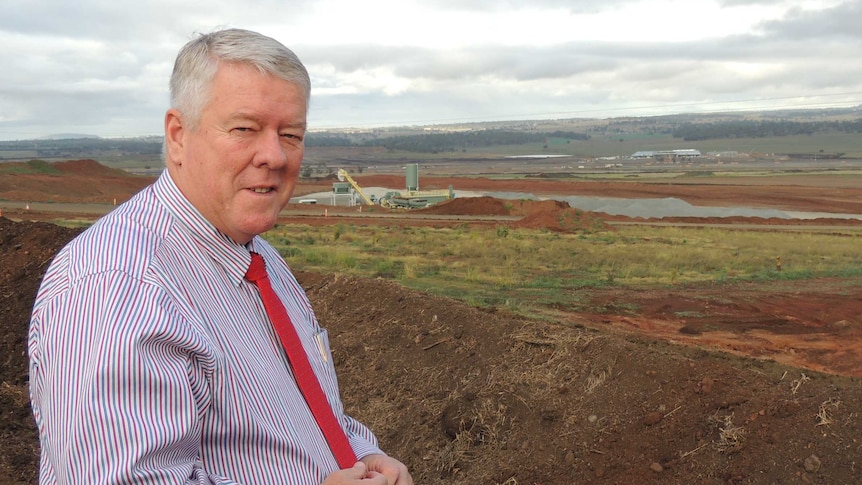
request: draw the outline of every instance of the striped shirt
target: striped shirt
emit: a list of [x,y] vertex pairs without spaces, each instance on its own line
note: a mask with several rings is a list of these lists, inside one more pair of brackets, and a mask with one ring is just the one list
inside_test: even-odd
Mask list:
[[305,294],[278,253],[259,236],[241,246],[218,231],[186,200],[165,171],[158,180],[85,231],[58,253],[42,281],[31,319],[29,341],[31,398],[41,444],[40,483],[115,483],[318,484],[338,466],[292,375],[289,364],[255,286],[243,278],[254,250],[264,257],[272,283],[294,323],[317,376],[358,457],[381,452],[371,431],[344,413],[325,330],[320,327]]

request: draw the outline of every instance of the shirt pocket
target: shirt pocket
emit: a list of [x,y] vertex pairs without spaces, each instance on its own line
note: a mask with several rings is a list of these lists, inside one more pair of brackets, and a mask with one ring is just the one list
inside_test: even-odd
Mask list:
[[311,353],[313,365],[317,374],[320,378],[322,386],[327,394],[334,393],[338,395],[338,388],[335,369],[332,356],[327,330],[323,328],[318,327],[312,334],[313,345],[314,349]]

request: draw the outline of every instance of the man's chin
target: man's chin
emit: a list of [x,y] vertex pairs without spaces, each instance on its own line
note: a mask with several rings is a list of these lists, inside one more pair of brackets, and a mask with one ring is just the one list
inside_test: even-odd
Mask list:
[[259,235],[270,230],[276,225],[277,221],[277,217],[272,217],[264,219],[257,220],[248,226],[249,231],[247,232],[250,234]]
[[250,220],[246,220],[235,226],[232,234],[226,234],[240,244],[245,244],[256,236],[266,232],[273,228],[276,224],[278,218],[274,217],[260,218],[261,217]]

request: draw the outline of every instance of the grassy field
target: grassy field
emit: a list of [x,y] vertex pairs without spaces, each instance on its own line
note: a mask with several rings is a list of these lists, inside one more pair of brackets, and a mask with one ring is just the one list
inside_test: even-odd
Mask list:
[[[328,226],[280,225],[263,235],[282,254],[294,271],[314,271],[393,280],[408,288],[461,300],[476,307],[505,309],[528,317],[539,317],[552,309],[566,311],[602,311],[590,306],[588,295],[595,288],[625,287],[658,289],[691,285],[756,281],[776,282],[824,277],[838,277],[862,281],[862,231],[854,227],[840,232],[794,231],[765,231],[761,229],[630,225],[571,234],[532,229],[516,229],[503,226],[483,228],[444,228],[340,224]],[[55,220],[60,225],[79,228],[90,223],[73,220]]]
[[860,233],[843,234],[793,233],[701,228],[626,226],[613,230],[576,234],[562,234],[539,230],[513,229],[501,226],[487,229],[360,226],[354,225],[318,226],[291,225],[277,227],[264,236],[276,246],[294,270],[307,270],[392,279],[407,287],[462,300],[475,306],[505,308],[520,314],[534,316],[549,308],[584,310],[582,296],[592,288],[616,285],[659,288],[668,286],[717,282],[803,279],[824,276],[862,278],[862,252],[859,248]]

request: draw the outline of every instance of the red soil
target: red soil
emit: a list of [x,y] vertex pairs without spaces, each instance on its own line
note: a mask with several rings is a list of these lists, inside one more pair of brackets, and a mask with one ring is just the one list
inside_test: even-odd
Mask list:
[[[590,307],[605,309],[602,313],[583,313],[560,307],[544,321],[527,321],[499,312],[481,311],[458,302],[409,291],[383,279],[355,279],[333,275],[299,274],[320,320],[330,331],[346,409],[375,429],[385,448],[405,461],[421,484],[690,484],[857,483],[862,475],[859,410],[862,406],[862,284],[857,280],[824,279],[795,282],[698,285],[655,290],[609,287],[584,293]],[[53,253],[76,232],[48,224],[0,220],[0,467],[0,483],[35,483],[38,445],[27,398],[25,346],[28,315],[39,279]],[[770,179],[756,183],[690,184],[529,180],[439,179],[423,177],[423,188],[502,191],[630,197],[679,197],[693,204],[756,206],[798,210],[862,213],[862,188],[836,178],[794,178],[792,186]],[[409,214],[366,208],[362,223],[413,225],[510,224],[574,232],[620,219],[577,211],[557,202],[503,201],[490,198],[461,199]],[[0,176],[0,200],[106,202],[125,200],[152,179],[122,175],[83,161],[58,165],[63,175]],[[285,212],[284,221],[326,225],[355,215],[358,209],[294,205]],[[402,176],[360,176],[360,185],[402,187]],[[687,222],[756,224],[768,227],[788,221],[736,219]],[[331,181],[300,185],[296,195],[331,190]],[[6,217],[49,220],[53,214],[3,210]]]

